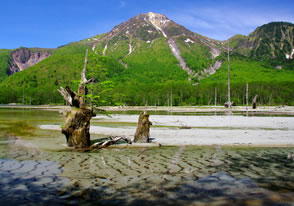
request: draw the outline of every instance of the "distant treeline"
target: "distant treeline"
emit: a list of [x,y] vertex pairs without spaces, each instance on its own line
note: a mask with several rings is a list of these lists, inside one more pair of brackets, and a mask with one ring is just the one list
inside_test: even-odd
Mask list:
[[[108,105],[149,106],[175,106],[198,105],[214,105],[216,100],[216,105],[223,105],[227,100],[227,86],[225,83],[221,84],[203,84],[194,86],[188,81],[166,81],[168,82],[149,85],[130,82],[127,84],[118,84],[108,88],[96,94],[95,89],[92,95],[96,95],[103,100],[99,102],[99,106]],[[38,105],[43,104],[64,104],[64,100],[57,90],[58,87],[45,87],[43,88],[0,88],[0,103],[3,104],[13,103]],[[249,83],[249,104],[251,104],[252,99],[257,93],[258,97],[257,101],[259,105],[294,105],[294,94],[293,90],[294,86],[293,82],[266,82],[259,83]],[[246,83],[231,83],[231,99],[235,105],[246,105]]]

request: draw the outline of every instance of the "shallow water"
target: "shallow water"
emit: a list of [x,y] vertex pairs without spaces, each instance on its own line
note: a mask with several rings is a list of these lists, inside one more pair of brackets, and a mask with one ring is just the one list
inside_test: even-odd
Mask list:
[[[88,152],[82,152],[72,151],[64,147],[65,137],[58,131],[39,129],[38,125],[49,124],[61,125],[65,119],[57,112],[33,110],[0,109],[0,203],[8,202],[20,205],[47,205],[47,203],[77,205],[97,204],[102,205],[243,205],[294,205],[294,148],[229,147],[216,145],[203,147],[194,146],[135,148],[117,148]],[[99,138],[99,135],[93,135],[92,139]]]
[[[156,111],[149,111],[147,112],[151,115],[173,115],[198,116],[221,116],[225,115],[234,116],[248,116],[267,117],[292,117],[294,116],[293,112],[288,112],[290,113],[284,112],[277,112],[257,111],[251,111],[253,110],[247,111],[215,111],[197,112],[193,112],[173,111],[164,111],[158,110]],[[130,110],[126,111],[117,111],[111,112],[116,114],[131,115],[138,115],[138,114],[143,111],[135,110]]]

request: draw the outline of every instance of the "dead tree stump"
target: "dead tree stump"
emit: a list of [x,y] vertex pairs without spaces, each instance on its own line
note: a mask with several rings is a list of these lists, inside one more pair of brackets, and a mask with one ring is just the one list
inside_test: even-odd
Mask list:
[[67,144],[70,147],[81,148],[85,148],[89,146],[90,146],[90,135],[89,131],[90,127],[90,122],[91,118],[95,115],[92,110],[85,108],[72,108],[71,111],[66,114],[66,122],[63,128],[62,129],[62,133],[66,136]]
[[258,94],[257,96],[256,94],[252,101],[252,108],[255,109],[257,108],[256,102]]
[[136,132],[134,136],[134,142],[143,143],[147,143],[149,142],[150,132],[150,125],[152,125],[152,122],[149,121],[149,114],[148,114],[145,112],[141,112],[139,116]]
[[90,146],[90,135],[89,131],[90,125],[90,120],[95,114],[92,109],[88,108],[86,104],[85,97],[87,93],[86,85],[94,81],[93,79],[87,80],[86,77],[86,66],[87,62],[88,50],[86,52],[85,62],[83,70],[81,74],[81,82],[78,89],[78,93],[74,92],[67,85],[65,88],[61,87],[58,90],[60,93],[71,107],[71,111],[65,114],[66,118],[66,122],[62,129],[62,133],[66,136],[67,145],[71,147],[80,148],[85,148]]

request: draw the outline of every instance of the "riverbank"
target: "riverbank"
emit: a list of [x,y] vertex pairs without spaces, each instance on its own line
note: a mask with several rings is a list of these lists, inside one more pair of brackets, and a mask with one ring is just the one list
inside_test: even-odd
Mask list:
[[[267,115],[273,114],[282,115],[294,115],[294,106],[258,106],[257,109],[252,109],[252,107],[240,106],[235,106],[229,109],[222,106],[175,106],[171,107],[161,106],[104,106],[98,108],[105,110],[109,112],[117,112],[140,111],[158,111],[177,113],[187,112],[194,113],[202,113],[202,112],[206,113],[221,112],[229,114],[231,112],[242,112],[255,113],[259,113]],[[58,106],[50,105],[18,105],[12,104],[10,105],[0,105],[0,108],[16,108],[33,109],[50,110],[55,111],[66,110],[70,110],[70,106],[64,106],[56,105]]]
[[160,106],[128,106],[120,107],[107,106],[103,107],[99,107],[107,111],[160,111],[181,112],[225,112],[230,111],[235,112],[239,111],[246,112],[246,111],[251,112],[280,112],[293,113],[294,115],[294,106],[260,106],[256,109],[252,109],[252,107],[240,106],[233,106],[233,107],[229,109],[224,107],[225,106],[176,106],[172,107]]

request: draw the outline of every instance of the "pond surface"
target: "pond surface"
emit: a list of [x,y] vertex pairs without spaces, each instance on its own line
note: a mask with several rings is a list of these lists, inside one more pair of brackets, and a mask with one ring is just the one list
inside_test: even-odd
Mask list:
[[[174,111],[172,110],[168,111],[160,110],[152,111],[148,111],[148,114],[153,115],[173,115],[198,116],[224,116],[222,115],[246,116],[275,117],[294,117],[294,115],[292,111],[286,112],[282,112],[276,111],[278,112],[271,111],[273,112],[265,111],[254,111],[250,109],[251,110],[235,111],[229,111],[231,110],[226,111],[220,110],[221,111],[214,110],[216,111],[202,111],[196,112],[178,111]],[[115,111],[111,113],[126,115],[137,115],[142,111],[136,110],[130,110],[126,111]]]
[[[115,148],[89,152],[83,152],[73,151],[65,147],[65,138],[59,131],[40,129],[39,125],[61,125],[65,119],[57,112],[26,109],[0,109],[0,205],[31,205],[90,205],[228,205],[294,205],[294,147],[234,147],[216,145],[210,146],[189,146],[185,145],[177,146],[137,148]],[[108,123],[109,128],[123,125]],[[92,139],[104,137],[98,134],[93,134]],[[95,119],[95,125],[100,125],[99,121]],[[101,126],[105,126],[105,122],[101,122]],[[131,126],[127,122],[126,127]]]

